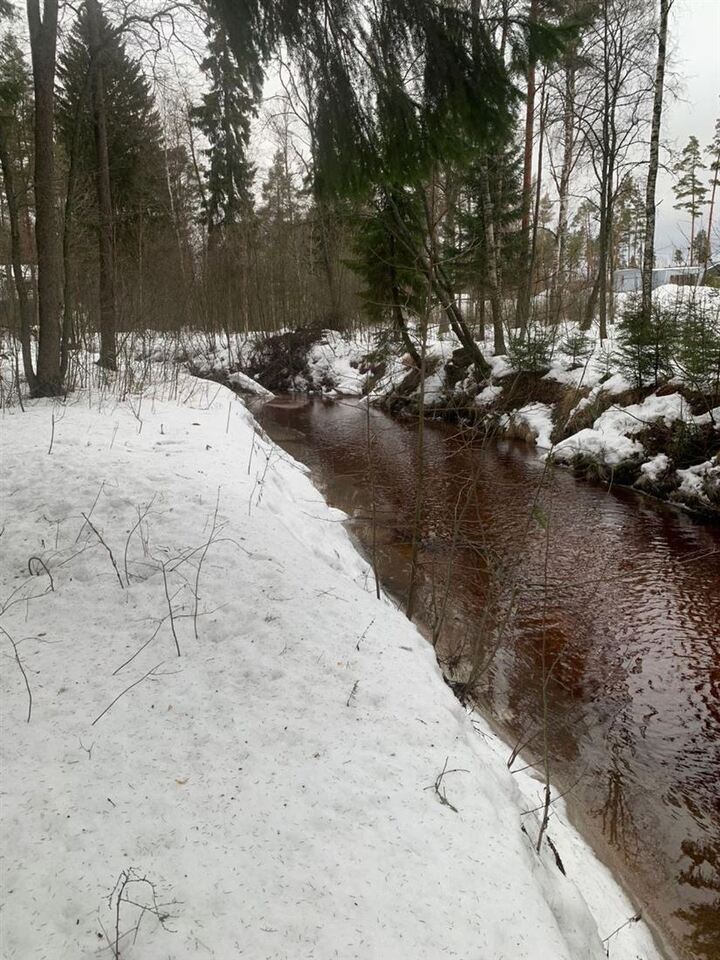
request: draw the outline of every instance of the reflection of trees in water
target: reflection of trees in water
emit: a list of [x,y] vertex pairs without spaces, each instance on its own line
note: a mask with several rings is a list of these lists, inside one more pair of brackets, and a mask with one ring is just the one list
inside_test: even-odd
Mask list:
[[707,902],[697,903],[686,909],[678,910],[677,915],[690,924],[693,931],[686,936],[687,945],[697,956],[716,960],[720,952],[720,843],[705,844],[686,839],[682,844],[683,855],[690,860],[690,865],[682,869],[679,876],[679,882],[690,886],[698,890],[708,891],[710,898]]
[[602,817],[603,832],[609,844],[621,850],[626,857],[632,856],[636,851],[636,842],[637,834],[625,796],[625,766],[619,757],[617,749],[613,748],[611,763],[606,775],[606,786],[604,804],[594,812]]

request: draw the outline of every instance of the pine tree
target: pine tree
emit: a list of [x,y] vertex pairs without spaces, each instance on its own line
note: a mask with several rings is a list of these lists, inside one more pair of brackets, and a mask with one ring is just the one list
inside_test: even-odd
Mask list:
[[678,210],[683,210],[689,213],[691,220],[690,253],[690,266],[694,261],[694,251],[695,229],[696,222],[706,202],[705,198],[708,190],[700,178],[699,173],[703,166],[701,151],[697,137],[691,136],[686,146],[683,150],[681,160],[674,166],[679,178],[673,188],[677,201],[673,207]]
[[205,218],[209,236],[212,240],[219,228],[225,230],[239,223],[252,208],[252,187],[255,171],[247,157],[251,120],[254,110],[252,98],[242,70],[230,45],[225,27],[215,19],[211,19],[207,29],[208,53],[201,66],[210,81],[210,91],[203,96],[201,105],[192,110],[192,118],[211,145],[206,151],[208,160]]
[[706,267],[708,262],[712,257],[712,232],[714,211],[717,189],[720,184],[720,118],[716,121],[715,128],[715,132],[713,140],[708,146],[707,151],[709,159],[708,165],[712,175],[710,182],[711,191],[707,233],[708,237]]

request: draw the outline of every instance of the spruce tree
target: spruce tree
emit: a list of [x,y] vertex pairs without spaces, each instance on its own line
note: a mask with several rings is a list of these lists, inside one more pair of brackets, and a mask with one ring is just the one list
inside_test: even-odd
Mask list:
[[252,208],[252,187],[255,171],[247,156],[251,122],[254,110],[253,103],[244,75],[229,42],[226,27],[212,17],[207,28],[208,52],[201,66],[209,81],[211,90],[202,97],[202,103],[192,111],[192,118],[209,143],[207,154],[209,164],[206,174],[207,182],[205,218],[209,237],[213,241],[219,228],[225,231],[240,222]]
[[[103,52],[103,72],[112,198],[116,232],[120,243],[140,217],[145,221],[168,218],[167,184],[160,123],[149,85],[138,63],[130,57],[117,30],[113,29],[106,16],[101,14],[99,31]],[[91,65],[90,41],[87,14],[83,6],[69,34],[59,62],[58,72],[61,86],[58,99],[57,119],[59,139],[70,162],[76,162],[80,186],[87,186],[93,177],[96,163],[92,105],[88,81]]]
[[25,156],[24,143],[28,141],[29,119],[32,109],[31,80],[29,68],[15,37],[9,32],[0,40],[0,162],[10,230],[10,259],[19,310],[19,330],[25,376],[31,391],[35,391],[36,381],[31,348],[31,329],[33,321],[33,309],[23,271],[23,264],[28,258],[27,246],[30,234],[30,219],[27,207],[27,198],[29,191],[29,177],[30,157]]
[[690,254],[690,266],[694,263],[695,224],[706,202],[705,198],[708,190],[698,174],[703,167],[703,161],[700,147],[697,137],[691,136],[682,153],[681,160],[676,164],[675,169],[678,179],[673,188],[677,201],[673,207],[678,210],[683,210],[690,214],[691,221]]

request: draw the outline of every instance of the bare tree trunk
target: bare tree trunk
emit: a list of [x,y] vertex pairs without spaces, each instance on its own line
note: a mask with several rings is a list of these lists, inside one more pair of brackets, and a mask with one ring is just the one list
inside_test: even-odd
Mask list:
[[718,171],[716,170],[713,177],[709,210],[707,235],[706,256],[704,265],[706,270],[711,257],[712,251],[711,229],[712,230],[716,191],[718,184]]
[[[540,96],[540,109],[536,183],[530,252],[528,267],[528,288],[531,294],[534,290],[534,280],[540,207],[541,199],[543,168],[543,152],[546,122],[548,107],[548,96],[546,92],[546,74],[542,82]],[[527,320],[530,318],[530,311],[528,306]]]
[[[530,265],[531,257],[531,243],[530,230],[532,203],[532,177],[533,143],[535,118],[536,74],[536,62],[531,59],[528,65],[524,147],[522,203],[520,268],[521,272],[516,312],[516,326],[523,331],[528,324],[531,290]],[[532,22],[537,16],[537,0],[530,0],[529,18]]]
[[421,348],[420,381],[418,391],[420,407],[419,412],[416,453],[416,476],[415,505],[411,551],[410,575],[405,613],[408,619],[412,619],[415,608],[419,555],[422,531],[424,487],[424,418],[427,333],[428,323],[428,314],[430,302],[430,285],[429,285],[427,301],[423,324]]
[[74,119],[73,134],[68,161],[68,175],[64,211],[63,234],[62,240],[64,285],[63,300],[63,313],[61,359],[61,374],[64,380],[68,368],[72,333],[72,231],[76,197],[78,158],[81,129],[81,115],[90,93],[92,82],[91,72],[89,72],[80,98],[77,105]]
[[31,393],[36,393],[36,379],[32,359],[31,345],[32,305],[28,299],[27,290],[23,274],[18,194],[9,149],[8,123],[0,117],[0,166],[3,174],[10,227],[10,239],[12,272],[18,300],[20,327],[20,340],[25,376]]
[[575,94],[576,76],[575,49],[569,50],[565,73],[565,88],[563,110],[563,161],[558,186],[559,209],[556,246],[556,261],[553,304],[553,315],[559,321],[562,310],[564,290],[567,279],[567,251],[569,196],[569,186],[573,163]]
[[35,230],[38,265],[38,295],[39,345],[35,394],[46,396],[59,395],[62,391],[61,362],[61,324],[62,306],[61,273],[61,253],[56,212],[54,137],[55,78],[58,14],[58,0],[43,0],[42,15],[39,0],[26,0],[32,61],[35,102],[34,132],[35,142],[34,187],[35,191]]
[[652,310],[652,272],[654,264],[654,246],[656,211],[655,198],[659,159],[659,142],[662,114],[667,37],[668,15],[673,0],[660,0],[660,15],[658,37],[658,52],[654,90],[654,98],[650,145],[650,154],[646,186],[645,209],[645,244],[642,271],[642,295],[641,308],[642,316],[645,321],[650,321]]
[[487,261],[487,268],[494,336],[494,354],[499,355],[506,353],[499,288],[499,281],[498,262],[493,205],[490,191],[487,164],[485,159],[480,166],[480,183],[482,194],[485,248]]
[[98,250],[99,258],[100,344],[99,366],[113,371],[117,369],[113,219],[104,83],[103,52],[100,31],[101,13],[99,0],[86,0],[87,4],[89,36],[93,62],[93,80],[92,85],[94,128],[96,151],[96,188],[99,218]]

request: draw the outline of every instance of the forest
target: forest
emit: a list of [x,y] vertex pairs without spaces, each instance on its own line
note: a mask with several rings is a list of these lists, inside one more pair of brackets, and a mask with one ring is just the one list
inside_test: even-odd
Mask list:
[[713,93],[686,108],[681,139],[675,136],[689,68],[677,52],[704,0],[0,0],[0,628],[2,711],[3,958],[289,957],[485,957],[489,960],[720,960],[720,857],[717,782],[720,742],[720,118],[708,120]]

